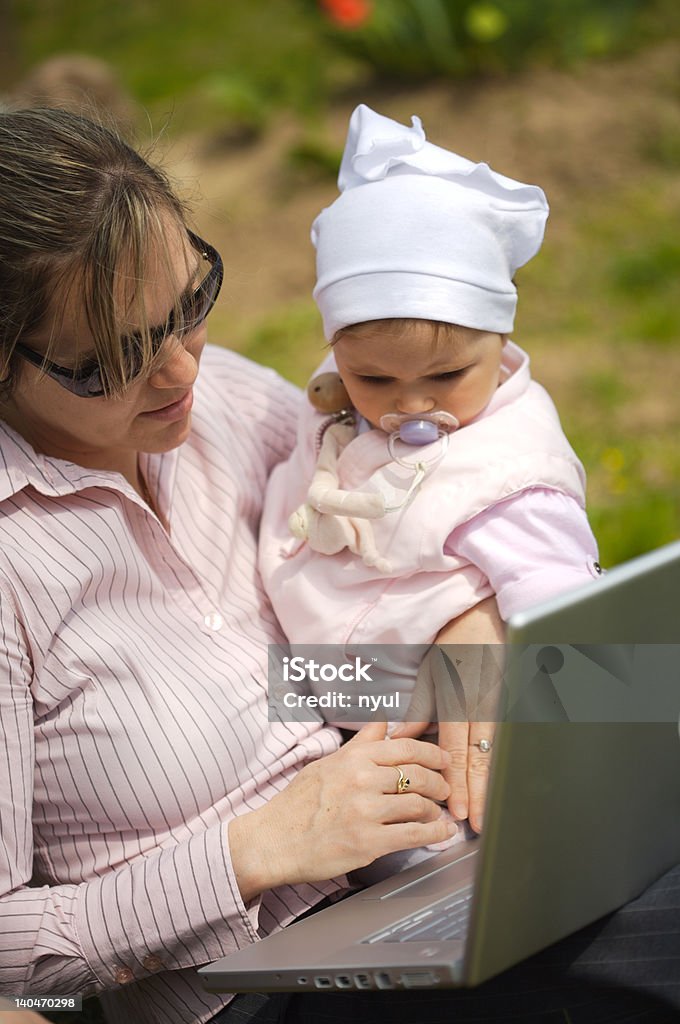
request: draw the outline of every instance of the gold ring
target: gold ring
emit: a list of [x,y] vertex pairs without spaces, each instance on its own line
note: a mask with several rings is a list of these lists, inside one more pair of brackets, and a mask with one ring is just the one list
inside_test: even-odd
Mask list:
[[398,773],[398,777],[396,793],[398,794],[402,794],[406,792],[410,786],[410,780],[399,766],[393,766]]

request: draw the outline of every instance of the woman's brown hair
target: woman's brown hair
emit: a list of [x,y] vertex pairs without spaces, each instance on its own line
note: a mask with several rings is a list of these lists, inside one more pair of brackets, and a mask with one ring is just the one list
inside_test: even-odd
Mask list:
[[[57,291],[64,303],[74,298],[83,303],[107,395],[122,394],[129,376],[125,350],[121,343],[120,310],[121,280],[125,280],[127,309],[138,325],[143,370],[148,369],[154,357],[144,305],[143,290],[149,251],[166,255],[168,223],[185,228],[185,211],[164,173],[149,163],[109,128],[63,109],[30,109],[0,112],[0,399],[8,397],[15,383],[18,361],[14,348],[18,340],[30,345],[30,337],[45,324],[50,299]],[[51,324],[45,354],[49,359],[52,340],[59,324]]]

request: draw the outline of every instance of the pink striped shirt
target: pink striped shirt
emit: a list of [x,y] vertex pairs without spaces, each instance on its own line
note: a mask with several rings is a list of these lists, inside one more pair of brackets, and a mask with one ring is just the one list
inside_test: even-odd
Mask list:
[[192,434],[178,451],[143,457],[143,468],[155,500],[170,526],[170,534],[120,475],[37,455],[19,435],[0,424],[0,993],[101,993],[110,1019],[127,1022],[198,1022],[210,1018],[229,998],[206,995],[193,970],[281,926],[338,887],[338,882],[278,888],[246,908],[236,885],[227,842],[227,822],[280,792],[302,764],[338,748],[338,733],[318,723],[274,724],[267,719],[266,644],[282,640],[255,569],[258,525],[265,482],[271,467],[286,456],[294,440],[298,393],[273,373],[223,349],[207,348],[196,388]]

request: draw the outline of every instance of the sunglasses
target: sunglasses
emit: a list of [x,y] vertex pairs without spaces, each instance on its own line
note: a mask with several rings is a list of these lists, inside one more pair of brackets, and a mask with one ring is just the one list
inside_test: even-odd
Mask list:
[[[180,339],[198,328],[205,320],[212,309],[220,291],[224,274],[223,262],[218,252],[210,245],[189,230],[189,239],[193,248],[211,265],[208,273],[195,290],[181,301],[179,325],[175,327],[175,315],[172,311],[164,325],[153,328],[150,332],[151,349],[154,355],[158,353],[167,339],[173,335]],[[76,370],[62,367],[17,341],[15,351],[30,363],[41,368],[44,373],[73,394],[84,398],[105,396],[105,390],[99,365],[94,361]],[[142,371],[143,364],[141,335],[137,333],[126,337],[123,341],[124,351],[129,368],[128,384]]]

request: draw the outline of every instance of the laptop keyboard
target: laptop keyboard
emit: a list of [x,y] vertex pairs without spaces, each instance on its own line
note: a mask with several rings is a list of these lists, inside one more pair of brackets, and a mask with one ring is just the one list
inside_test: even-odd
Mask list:
[[364,943],[445,940],[463,937],[467,930],[473,889],[472,885],[467,888],[443,899],[424,910],[417,911],[392,926],[362,940]]

